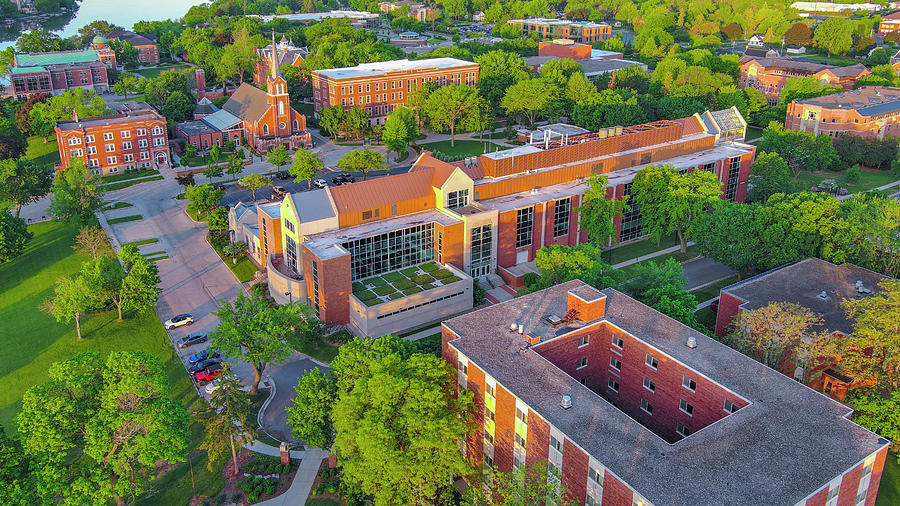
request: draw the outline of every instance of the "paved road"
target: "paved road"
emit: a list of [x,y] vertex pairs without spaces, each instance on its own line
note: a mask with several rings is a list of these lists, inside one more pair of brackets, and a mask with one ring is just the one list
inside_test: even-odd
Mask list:
[[325,372],[330,371],[328,367],[319,364],[308,358],[300,358],[277,366],[272,366],[266,371],[276,384],[276,392],[263,414],[262,426],[269,435],[279,440],[297,444],[303,443],[293,438],[287,425],[288,416],[285,408],[290,406],[295,394],[294,388],[297,384],[300,377],[308,371],[317,367]]
[[684,271],[682,277],[687,280],[685,287],[688,291],[729,276],[735,274],[734,270],[709,258],[701,257],[682,264]]

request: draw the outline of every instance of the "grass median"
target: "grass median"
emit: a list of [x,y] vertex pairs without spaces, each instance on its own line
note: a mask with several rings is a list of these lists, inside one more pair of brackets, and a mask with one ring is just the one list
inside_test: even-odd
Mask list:
[[111,225],[116,224],[129,222],[133,221],[137,221],[143,219],[143,216],[139,214],[135,215],[132,215],[115,218],[109,219],[108,218],[107,223]]
[[123,189],[135,185],[142,183],[154,181],[163,180],[164,176],[156,176],[150,177],[143,179],[136,179],[107,184],[102,185],[102,188],[106,191],[113,191]]

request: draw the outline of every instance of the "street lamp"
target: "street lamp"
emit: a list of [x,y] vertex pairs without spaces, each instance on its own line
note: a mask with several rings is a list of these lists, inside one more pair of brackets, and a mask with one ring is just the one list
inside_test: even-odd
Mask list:
[[289,297],[289,304],[292,304],[292,291],[290,290],[286,292],[285,291],[284,295]]

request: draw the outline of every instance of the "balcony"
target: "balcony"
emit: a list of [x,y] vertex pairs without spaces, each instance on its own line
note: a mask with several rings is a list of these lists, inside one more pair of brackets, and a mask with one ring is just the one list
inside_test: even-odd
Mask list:
[[305,302],[307,299],[306,286],[302,274],[295,272],[288,266],[284,260],[283,255],[279,254],[271,254],[267,256],[266,263],[268,278],[269,292],[273,299],[279,304],[285,304],[298,301]]

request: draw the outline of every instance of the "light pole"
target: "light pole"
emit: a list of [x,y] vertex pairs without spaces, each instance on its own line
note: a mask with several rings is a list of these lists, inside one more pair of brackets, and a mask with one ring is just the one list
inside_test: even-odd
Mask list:
[[289,304],[292,304],[292,292],[289,288],[289,291],[285,292],[284,295],[289,297]]

